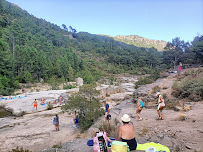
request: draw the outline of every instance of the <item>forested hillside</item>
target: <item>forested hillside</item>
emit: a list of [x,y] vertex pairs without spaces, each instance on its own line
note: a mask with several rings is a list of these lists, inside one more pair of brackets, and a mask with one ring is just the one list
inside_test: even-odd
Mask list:
[[136,45],[134,46],[141,47],[151,48],[153,47],[157,49],[159,51],[163,51],[167,43],[166,41],[160,40],[152,40],[142,37],[141,37],[137,35],[130,35],[124,36],[118,35],[112,38],[116,39],[115,40],[123,42],[127,44]]
[[68,29],[64,23],[61,27],[41,19],[35,17],[19,7],[4,0],[0,0],[0,94],[6,95],[12,93],[14,89],[19,87],[19,83],[37,82],[42,78],[45,82],[60,81],[72,81],[76,77],[81,76],[85,81],[85,83],[91,83],[96,81],[107,73],[119,73],[123,72],[136,73],[148,73],[153,72],[157,69],[164,69],[171,66],[181,60],[184,55],[185,60],[181,62],[202,63],[202,36],[196,37],[192,44],[186,43],[177,38],[173,42],[168,44],[164,53],[160,53],[154,48],[140,48],[117,41],[110,37],[95,35],[84,32],[77,33],[76,29],[70,27]]

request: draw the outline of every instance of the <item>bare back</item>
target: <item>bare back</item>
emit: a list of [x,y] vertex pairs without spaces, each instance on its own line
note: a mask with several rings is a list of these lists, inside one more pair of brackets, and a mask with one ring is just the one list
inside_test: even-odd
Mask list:
[[37,104],[37,101],[36,100],[32,103]]
[[128,140],[133,139],[135,137],[135,133],[134,126],[130,124],[126,124],[120,127],[121,134],[121,138]]

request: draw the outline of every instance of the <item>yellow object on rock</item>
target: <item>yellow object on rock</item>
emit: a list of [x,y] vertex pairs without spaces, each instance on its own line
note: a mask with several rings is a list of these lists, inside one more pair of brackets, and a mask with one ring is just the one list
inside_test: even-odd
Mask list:
[[152,142],[148,143],[142,144],[137,144],[137,149],[135,150],[141,150],[146,151],[148,148],[153,147],[155,148],[156,152],[170,152],[169,148],[165,146],[158,143],[159,144]]
[[111,151],[114,152],[128,152],[128,146],[126,142],[117,141],[113,141],[111,147]]

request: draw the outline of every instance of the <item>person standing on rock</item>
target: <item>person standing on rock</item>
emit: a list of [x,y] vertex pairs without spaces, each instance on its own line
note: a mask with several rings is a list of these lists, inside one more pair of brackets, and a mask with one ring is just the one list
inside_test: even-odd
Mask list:
[[140,112],[141,114],[142,109],[144,106],[144,104],[140,97],[137,97],[137,108],[136,113],[140,121],[141,120],[144,118],[141,118]]
[[59,118],[57,114],[56,115],[53,120],[53,123],[55,126],[56,131],[59,131]]
[[110,110],[109,109],[109,104],[105,101],[107,100],[104,100],[105,108],[105,123],[107,123],[108,122],[109,124],[109,119],[107,117],[109,114]]
[[[158,98],[158,106],[157,110],[159,118],[156,120],[163,120],[163,112],[162,112],[164,107],[165,107],[164,99],[163,98],[160,93],[161,92],[157,92],[156,95]],[[161,113],[161,114],[160,115],[160,113]]]
[[34,111],[35,106],[36,108],[36,112],[37,110],[37,101],[36,98],[32,104],[34,104],[33,110],[31,111]]

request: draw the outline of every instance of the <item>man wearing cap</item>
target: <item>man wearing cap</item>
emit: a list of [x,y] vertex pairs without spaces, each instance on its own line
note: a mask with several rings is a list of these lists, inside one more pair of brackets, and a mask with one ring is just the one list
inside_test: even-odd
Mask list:
[[124,114],[121,118],[121,119],[123,123],[123,125],[119,127],[117,139],[117,141],[127,142],[127,143],[131,152],[131,150],[136,150],[137,146],[137,143],[135,137],[135,130],[133,125],[129,124],[130,120],[130,118],[128,114]]
[[[163,112],[162,111],[165,106],[164,100],[162,96],[161,97],[160,92],[157,92],[156,95],[158,98],[158,105],[157,110],[159,118],[156,120],[163,120]],[[161,111],[161,115],[160,113]]]
[[105,101],[107,100],[104,100],[105,108],[105,123],[108,121],[109,124],[109,119],[107,119],[108,114],[109,116],[109,110],[110,112],[109,108],[109,104]]

